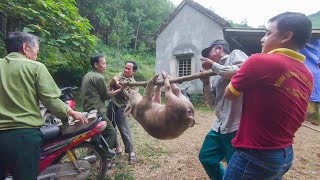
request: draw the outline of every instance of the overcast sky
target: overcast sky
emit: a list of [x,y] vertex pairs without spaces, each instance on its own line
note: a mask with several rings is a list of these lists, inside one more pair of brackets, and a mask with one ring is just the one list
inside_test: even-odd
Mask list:
[[[227,20],[231,20],[236,23],[241,23],[245,18],[247,21],[249,26],[256,27],[256,28],[260,25],[267,25],[267,21],[272,17],[283,12],[289,11],[296,12],[300,12],[309,15],[320,11],[320,0],[194,0],[194,1],[211,10],[223,18]],[[173,4],[177,5],[183,0],[171,0]]]

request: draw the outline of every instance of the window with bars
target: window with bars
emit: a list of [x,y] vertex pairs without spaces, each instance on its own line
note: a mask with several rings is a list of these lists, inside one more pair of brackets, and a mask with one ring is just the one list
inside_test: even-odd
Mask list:
[[178,77],[187,76],[187,75],[191,75],[191,58],[184,58],[182,59],[178,59]]

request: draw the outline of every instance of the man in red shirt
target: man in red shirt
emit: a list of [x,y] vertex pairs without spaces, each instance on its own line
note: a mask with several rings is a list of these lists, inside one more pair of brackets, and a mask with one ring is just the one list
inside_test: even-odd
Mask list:
[[305,15],[300,13],[287,12],[278,15],[270,19],[266,34],[261,40],[262,44],[262,53],[253,55],[244,63],[238,72],[232,79],[228,87],[226,88],[225,97],[232,100],[243,93],[243,104],[239,130],[236,136],[232,141],[232,145],[237,149],[229,163],[228,167],[224,175],[224,179],[281,179],[284,174],[288,171],[292,164],[293,156],[293,151],[292,147],[294,134],[301,125],[305,118],[309,99],[313,88],[313,77],[309,70],[303,64],[305,58],[302,54],[298,53],[307,43],[311,35],[311,22]]

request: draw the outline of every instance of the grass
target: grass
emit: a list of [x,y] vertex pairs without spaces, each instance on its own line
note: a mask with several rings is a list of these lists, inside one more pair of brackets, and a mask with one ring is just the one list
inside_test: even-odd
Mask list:
[[[147,164],[151,165],[151,169],[149,166],[149,172],[160,168],[161,164],[157,160],[159,157],[166,156],[170,153],[165,146],[160,145],[160,140],[153,138],[147,134],[139,124],[131,117],[129,119],[129,125],[131,132],[133,136],[134,146],[135,151],[138,156],[138,161],[139,165]],[[128,165],[128,154],[124,153],[123,154],[115,158],[114,163],[115,161],[115,168],[110,171],[106,179],[115,180],[131,180],[135,179],[134,174],[134,165]],[[120,135],[118,131],[118,137],[122,147],[124,150],[124,146]]]
[[[167,146],[163,144],[160,140],[154,138],[147,134],[138,122],[136,121],[130,115],[129,120],[129,127],[131,131],[134,143],[134,149],[137,154],[138,158],[137,164],[139,165],[139,169],[144,172],[155,172],[162,168],[164,164],[159,160],[165,156],[170,156],[171,152]],[[131,180],[136,179],[133,173],[137,173],[134,165],[128,165],[128,154],[124,153],[123,154],[115,158],[114,163],[115,161],[115,167],[108,173],[108,177],[105,179],[112,180]],[[201,106],[195,106],[195,110],[208,111],[213,111],[205,105]],[[118,137],[122,147],[124,150],[124,146],[120,135],[118,131]]]
[[196,105],[194,106],[195,110],[206,111],[212,111],[212,109],[207,105]]
[[[131,132],[133,136],[134,146],[136,152],[138,156],[138,160],[139,166],[148,165],[144,171],[152,172],[162,168],[163,164],[160,164],[159,159],[164,156],[169,156],[171,152],[167,149],[169,148],[160,143],[160,140],[154,138],[147,134],[137,121],[136,122],[131,116],[129,119],[129,125]],[[107,175],[104,180],[135,180],[134,174],[135,170],[133,165],[128,165],[128,154],[124,153],[122,155],[118,156],[114,159],[115,167],[107,173]],[[81,101],[78,88],[73,94],[75,98],[76,104],[76,111],[82,111]],[[206,111],[213,111],[210,107],[205,104],[194,104],[195,110]],[[124,146],[120,135],[118,130],[118,135],[119,141],[121,144],[121,146],[124,150]],[[165,103],[164,97],[161,103]]]

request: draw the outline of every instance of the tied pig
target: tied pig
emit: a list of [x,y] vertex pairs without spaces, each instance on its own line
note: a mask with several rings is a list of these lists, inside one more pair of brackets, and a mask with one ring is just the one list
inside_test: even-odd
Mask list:
[[131,113],[136,120],[137,120],[147,133],[155,138],[164,140],[178,138],[187,128],[194,126],[195,122],[194,115],[194,108],[192,104],[181,92],[179,88],[176,84],[170,84],[168,75],[166,72],[162,72],[162,76],[164,81],[165,95],[165,104],[160,104],[160,87],[162,86],[157,86],[155,93],[153,93],[155,84],[157,80],[159,75],[154,76],[148,83],[144,92],[143,97],[137,92],[133,90],[129,90],[128,95],[129,101],[126,108],[124,112],[125,115],[129,115]]

